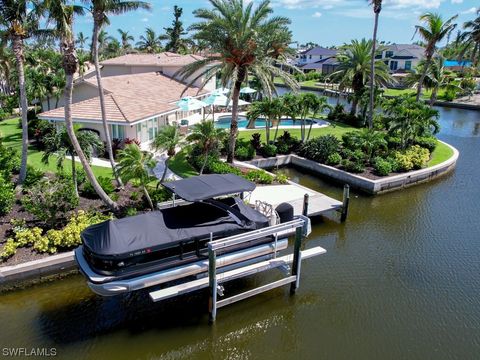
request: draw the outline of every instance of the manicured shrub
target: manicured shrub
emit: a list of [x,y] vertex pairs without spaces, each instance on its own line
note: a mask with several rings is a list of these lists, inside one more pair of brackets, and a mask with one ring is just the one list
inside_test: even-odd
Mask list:
[[246,161],[250,160],[254,157],[256,152],[254,147],[248,142],[244,140],[238,142],[236,147],[235,150],[235,156],[238,160],[242,161]]
[[[112,194],[115,190],[115,188],[112,183],[112,182],[111,178],[99,176],[97,180],[102,188],[108,195]],[[82,195],[87,198],[94,199],[98,198],[98,195],[93,187],[89,181],[85,182],[81,191]]]
[[253,135],[252,133],[252,138],[250,141],[250,143],[255,150],[258,151],[261,147],[261,134],[259,133],[254,133]]
[[134,207],[127,207],[129,208],[125,209],[124,213],[126,217],[134,216],[138,214],[138,210]]
[[29,189],[28,189],[22,200],[22,203],[26,210],[32,214],[38,219],[47,223],[50,225],[54,225],[58,219],[65,216],[67,212],[73,210],[78,204],[78,200],[71,182],[62,180],[55,180],[43,179]]
[[300,144],[299,140],[291,136],[290,132],[288,131],[284,131],[282,135],[278,137],[275,144],[277,147],[277,153],[282,154],[288,154],[292,152],[297,150]]
[[353,173],[361,173],[365,170],[365,166],[363,162],[348,160],[350,159],[343,159],[341,163],[345,171]]
[[395,160],[398,165],[398,171],[410,171],[414,169],[420,169],[426,167],[430,158],[430,153],[428,149],[422,148],[418,145],[414,145],[403,152],[395,152],[394,157]]
[[342,135],[342,143],[344,148],[354,151],[360,148],[360,142],[359,137],[360,139],[360,134],[356,131],[351,131]]
[[79,211],[70,218],[66,226],[60,230],[50,230],[43,236],[34,243],[34,249],[39,252],[45,252],[54,253],[61,249],[66,249],[73,248],[81,244],[80,233],[89,226],[95,224],[102,222],[110,218],[99,213],[87,213],[83,211]]
[[15,231],[15,235],[14,237],[16,244],[17,242],[17,247],[24,247],[29,245],[33,245],[36,242],[40,241],[40,240],[42,236],[42,229],[37,227],[33,227],[35,228],[28,228],[18,229]]
[[0,174],[0,216],[8,214],[12,209],[13,205],[15,201],[15,193],[13,183],[5,179]]
[[210,173],[221,174],[226,174],[231,173],[240,176],[242,175],[242,172],[237,168],[227,163],[219,161],[215,161],[210,164],[208,169]]
[[132,191],[130,194],[129,198],[133,201],[137,201],[140,197],[140,193],[137,191]]
[[8,239],[4,245],[1,253],[0,254],[0,258],[4,260],[5,260],[9,258],[14,255],[15,255],[17,249],[17,245],[13,239]]
[[245,177],[246,179],[259,184],[272,184],[274,179],[274,177],[263,170],[251,170],[246,173]]
[[427,149],[431,152],[429,153],[433,152],[438,144],[438,140],[434,137],[419,137],[415,139],[414,144]]
[[340,163],[342,160],[342,158],[340,154],[338,153],[334,153],[330,155],[329,156],[327,159],[326,164],[333,166],[340,164]]
[[25,180],[23,184],[24,188],[29,188],[39,182],[44,176],[44,172],[29,165],[27,165],[27,174]]
[[391,136],[387,136],[386,139],[388,148],[394,150],[400,149],[402,145],[402,142],[400,138],[399,137]]
[[392,171],[392,164],[387,160],[380,157],[378,157],[374,159],[374,169],[376,174],[381,176],[385,176],[389,175]]
[[271,144],[263,144],[261,151],[263,156],[268,158],[269,157],[275,157],[277,154],[277,148],[275,145]]
[[11,179],[12,175],[19,172],[20,168],[21,159],[17,151],[11,148],[8,148],[0,144],[0,174],[3,174],[4,179]]
[[288,178],[285,174],[276,174],[274,181],[280,184],[287,184],[289,179]]
[[338,139],[332,135],[325,135],[310,140],[303,144],[300,150],[300,154],[308,159],[316,161],[320,163],[325,163],[330,155],[339,151],[339,147],[340,143]]

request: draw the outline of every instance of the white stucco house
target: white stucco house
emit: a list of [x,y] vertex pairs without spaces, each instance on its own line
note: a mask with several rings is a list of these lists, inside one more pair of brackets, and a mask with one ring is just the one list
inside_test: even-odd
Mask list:
[[[181,111],[176,104],[182,96],[189,96],[202,98],[215,89],[215,78],[205,85],[203,91],[198,91],[205,80],[202,76],[194,82],[194,86],[185,91],[186,87],[178,78],[174,78],[174,74],[184,66],[199,60],[201,56],[191,55],[182,55],[165,52],[158,54],[128,54],[101,62],[102,75],[105,97],[107,118],[112,139],[137,139],[144,147],[153,140],[161,126],[174,123],[193,115],[193,112]],[[72,117],[74,122],[80,124],[85,128],[95,131],[105,140],[103,128],[97,82],[95,72],[91,72],[75,80],[73,92]],[[64,121],[64,115],[63,98],[56,108],[39,114],[39,118],[60,124]]]
[[384,49],[380,55],[377,55],[377,59],[382,59],[388,67],[391,73],[404,72],[413,70],[424,57],[425,49],[424,47],[414,44],[392,44],[384,47]]

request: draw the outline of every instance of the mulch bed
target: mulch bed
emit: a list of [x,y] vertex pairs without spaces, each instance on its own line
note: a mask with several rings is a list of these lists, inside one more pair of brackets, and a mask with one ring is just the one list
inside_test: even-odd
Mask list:
[[[12,226],[9,222],[13,219],[25,219],[28,227],[43,227],[42,223],[34,219],[33,215],[24,210],[20,202],[20,195],[17,195],[17,201],[14,205],[12,211],[7,215],[0,218],[0,253],[3,249],[3,246],[8,238],[12,236]],[[51,254],[45,253],[38,253],[30,247],[18,248],[16,254],[6,260],[0,260],[0,267],[14,265],[30,261],[45,258]],[[108,214],[108,210],[100,199],[89,199],[81,196],[79,201],[79,205],[74,212],[81,210],[88,211],[96,211]],[[119,197],[117,203],[123,208],[139,204],[131,200],[129,195],[134,191],[140,191],[129,184],[128,184],[121,190],[117,191]],[[70,212],[65,219],[59,219],[58,228],[63,227],[71,214]],[[67,249],[62,252],[70,251]]]

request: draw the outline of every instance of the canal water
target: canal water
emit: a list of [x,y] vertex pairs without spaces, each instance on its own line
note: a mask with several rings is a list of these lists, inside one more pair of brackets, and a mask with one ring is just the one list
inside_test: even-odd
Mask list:
[[[287,289],[278,289],[220,310],[214,327],[207,324],[205,292],[152,305],[145,292],[104,299],[90,292],[81,276],[77,275],[18,291],[0,295],[0,347],[4,356],[6,348],[54,348],[58,359],[340,359],[479,359],[480,352],[480,112],[440,108],[442,130],[439,137],[456,147],[461,154],[456,171],[433,182],[393,193],[374,197],[353,193],[348,221],[344,225],[328,220],[315,222],[306,248],[319,245],[328,250],[327,254],[303,262],[301,287],[295,296],[290,296]],[[291,170],[289,174],[293,180],[341,199],[341,189],[302,172]],[[234,283],[232,290],[236,291],[263,283],[267,274]]]

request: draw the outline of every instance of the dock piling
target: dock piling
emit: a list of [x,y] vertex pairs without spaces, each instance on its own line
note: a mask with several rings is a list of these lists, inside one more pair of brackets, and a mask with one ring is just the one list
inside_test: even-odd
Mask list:
[[350,199],[350,187],[347,183],[344,187],[343,196],[343,203],[341,213],[341,222],[345,222],[347,218]]
[[304,196],[304,200],[302,214],[304,216],[308,216],[309,199],[309,195],[307,192]]
[[296,277],[295,281],[291,283],[290,294],[294,294],[299,287],[300,283],[301,260],[301,247],[303,235],[303,228],[300,227],[296,229],[293,258],[292,267],[292,271],[291,275]]

